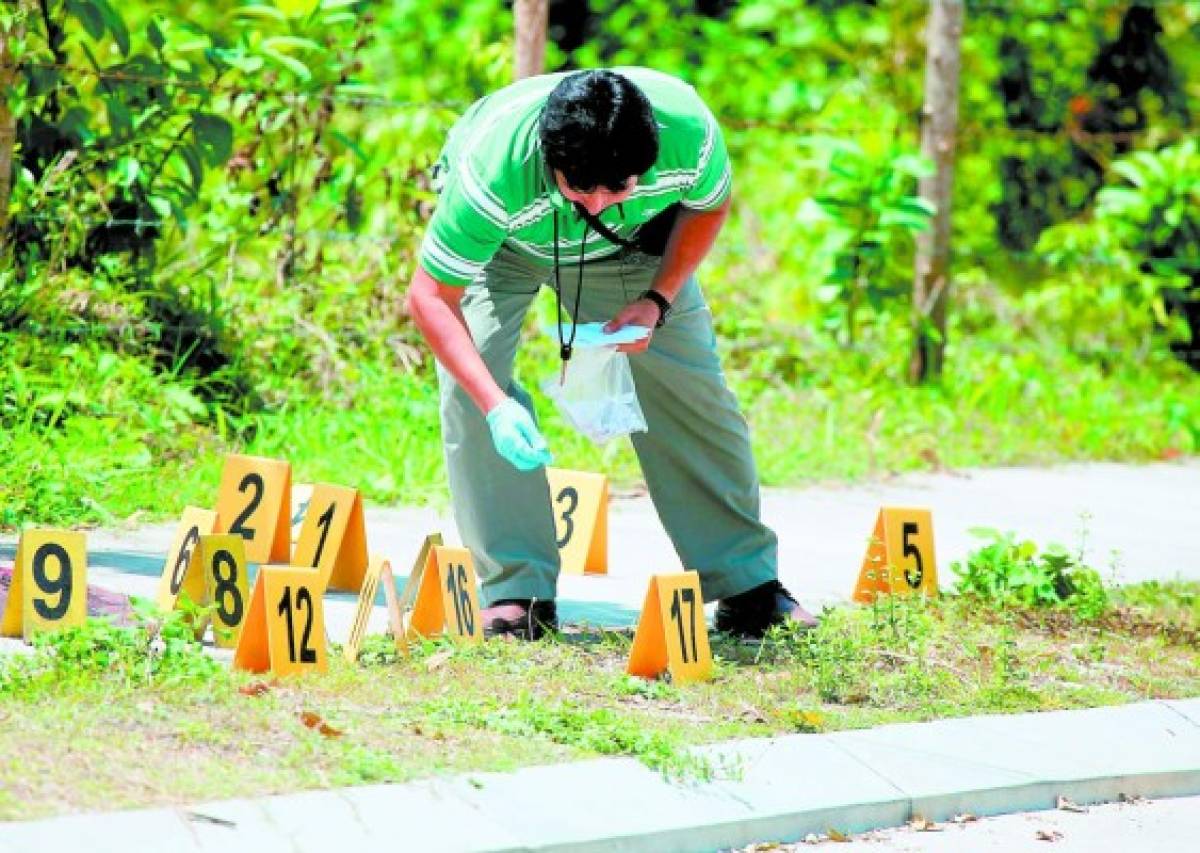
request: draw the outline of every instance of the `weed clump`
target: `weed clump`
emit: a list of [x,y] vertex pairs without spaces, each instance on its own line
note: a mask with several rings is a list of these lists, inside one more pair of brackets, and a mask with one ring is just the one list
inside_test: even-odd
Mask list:
[[1014,533],[1004,533],[988,528],[974,528],[970,532],[988,542],[969,555],[965,562],[952,562],[951,569],[958,578],[956,590],[999,607],[1016,605],[1029,608],[1065,608],[1081,619],[1090,621],[1102,617],[1110,608],[1109,594],[1099,573],[1059,546],[1052,545],[1040,551],[1031,540],[1018,541]]
[[107,679],[132,687],[186,683],[205,683],[228,676],[226,669],[216,660],[205,653],[194,628],[195,613],[183,609],[163,616],[151,604],[134,600],[135,618],[133,625],[118,625],[108,618],[91,617],[82,625],[35,634],[32,641],[33,654],[0,658],[0,697],[7,693],[53,691],[66,683],[85,679]]

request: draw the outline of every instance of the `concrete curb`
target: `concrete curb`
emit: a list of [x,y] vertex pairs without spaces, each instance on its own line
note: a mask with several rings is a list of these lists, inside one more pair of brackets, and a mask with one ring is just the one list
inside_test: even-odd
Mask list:
[[917,814],[939,822],[966,811],[979,816],[1052,808],[1060,795],[1082,804],[1116,800],[1121,796],[1164,797],[1200,794],[1200,699],[1151,702],[1091,710],[964,718],[859,731],[740,741],[703,748],[716,763],[741,767],[740,777],[693,784],[672,783],[631,759],[605,759],[525,769],[512,773],[479,773],[399,785],[383,785],[209,803],[193,807],[79,815],[0,826],[0,852],[15,853],[38,851],[256,851],[398,850],[513,851],[683,851],[723,849],[766,840],[795,840],[834,828],[848,833],[899,825]]

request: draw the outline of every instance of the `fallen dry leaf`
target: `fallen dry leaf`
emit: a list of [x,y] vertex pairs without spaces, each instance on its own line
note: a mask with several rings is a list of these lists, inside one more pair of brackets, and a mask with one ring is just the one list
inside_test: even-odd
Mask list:
[[242,686],[238,688],[238,692],[243,695],[255,697],[260,696],[268,692],[272,688],[267,682],[257,681]]
[[761,711],[748,704],[744,704],[740,716],[743,721],[755,723],[767,723],[766,718]]
[[843,833],[836,829],[831,828],[827,830],[827,835],[830,840],[841,843],[849,843],[851,839],[847,834]]
[[426,667],[428,672],[432,672],[443,666],[454,654],[454,649],[446,649],[430,656],[426,662]]
[[344,733],[327,724],[318,714],[308,711],[301,711],[300,716],[301,722],[310,729],[314,729],[324,736],[329,737],[339,737]]
[[227,819],[194,811],[187,811],[186,816],[193,821],[208,823],[230,828],[235,828],[237,823]]
[[825,716],[818,712],[807,710],[797,710],[792,712],[791,717],[794,728],[798,731],[806,733],[816,733],[821,731],[825,728],[826,722]]
[[923,817],[918,815],[909,820],[908,825],[911,830],[922,832],[938,832],[942,831],[942,827],[931,821]]
[[1044,841],[1053,842],[1059,841],[1063,838],[1063,834],[1056,830],[1038,830],[1035,835],[1035,839]]
[[1066,797],[1060,795],[1057,799],[1056,808],[1060,810],[1077,813],[1086,813],[1088,809],[1075,803]]
[[965,824],[965,823],[978,821],[979,818],[975,815],[970,813],[963,813],[954,816],[951,821],[956,824]]

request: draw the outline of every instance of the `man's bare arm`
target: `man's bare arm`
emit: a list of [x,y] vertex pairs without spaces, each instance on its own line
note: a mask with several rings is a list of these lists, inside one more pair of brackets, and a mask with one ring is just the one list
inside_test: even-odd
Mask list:
[[461,309],[464,288],[446,285],[439,282],[418,265],[406,295],[406,308],[442,366],[455,378],[483,413],[489,412],[506,398],[505,392],[498,386],[482,358],[471,336]]
[[[682,208],[668,239],[661,264],[652,282],[652,287],[673,304],[683,286],[709,252],[727,217],[731,202],[728,198],[720,207],[710,211],[693,211]],[[626,306],[605,327],[609,332],[631,325],[641,326],[653,329],[659,317],[659,307],[647,299],[638,299]],[[648,349],[653,333],[638,342],[617,347],[620,352],[639,353]]]
[[694,211],[682,206],[666,245],[662,262],[652,284],[653,288],[673,303],[684,284],[708,254],[725,222],[730,208],[731,196],[720,207],[710,211]]

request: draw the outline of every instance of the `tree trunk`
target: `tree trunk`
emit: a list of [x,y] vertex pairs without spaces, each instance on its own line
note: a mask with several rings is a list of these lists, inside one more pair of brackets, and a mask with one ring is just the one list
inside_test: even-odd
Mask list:
[[936,164],[934,176],[920,180],[920,196],[935,205],[936,210],[931,229],[918,235],[913,294],[914,346],[909,368],[909,381],[920,383],[941,377],[944,360],[947,303],[950,286],[949,256],[951,229],[951,202],[954,170],[960,65],[960,45],[964,13],[962,0],[932,0],[927,30],[927,58],[925,74],[925,100],[922,112],[922,154]]
[[514,0],[516,54],[515,63],[515,79],[521,79],[543,73],[548,20],[548,0]]
[[0,257],[6,253],[9,218],[8,213],[10,201],[16,131],[16,120],[9,107],[10,89],[16,78],[16,61],[10,49],[10,41],[18,41],[24,37],[24,25],[18,21],[13,29],[0,32]]

